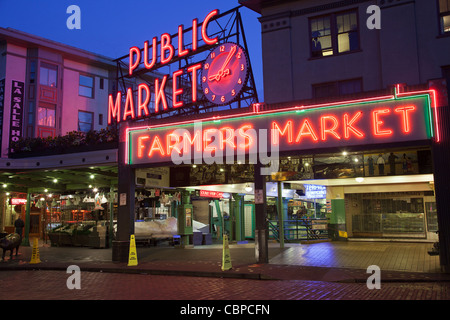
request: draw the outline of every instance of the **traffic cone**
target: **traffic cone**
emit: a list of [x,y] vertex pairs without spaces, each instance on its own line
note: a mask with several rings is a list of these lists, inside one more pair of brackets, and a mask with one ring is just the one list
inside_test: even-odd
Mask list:
[[33,246],[32,251],[32,255],[31,259],[30,264],[36,264],[41,263],[39,251],[38,244],[38,238],[34,238]]
[[222,267],[222,271],[233,269],[232,268],[230,253],[227,234],[226,236],[225,234],[223,237],[223,248]]
[[130,246],[129,253],[128,266],[137,266],[138,264],[136,248],[135,240],[135,236],[133,235],[131,235],[130,240]]

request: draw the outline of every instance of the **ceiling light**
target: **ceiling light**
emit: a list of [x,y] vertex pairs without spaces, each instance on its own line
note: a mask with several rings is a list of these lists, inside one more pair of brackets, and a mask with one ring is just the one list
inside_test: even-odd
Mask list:
[[359,183],[363,182],[364,180],[364,178],[362,177],[358,177],[354,179]]
[[90,175],[90,179],[94,179],[95,176],[92,174]]
[[6,188],[8,186],[5,184],[3,184],[3,188]]
[[56,179],[57,178],[53,179],[53,183],[57,183],[59,181]]
[[247,192],[251,192],[253,189],[248,183],[245,187],[245,191]]

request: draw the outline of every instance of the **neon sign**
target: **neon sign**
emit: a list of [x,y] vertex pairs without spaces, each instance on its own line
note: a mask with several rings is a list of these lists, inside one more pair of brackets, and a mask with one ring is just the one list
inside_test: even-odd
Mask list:
[[200,194],[199,192],[200,197],[218,198],[223,198],[224,192],[215,191],[205,190],[200,190]]
[[[187,74],[191,80],[190,87],[191,102],[197,102],[198,86],[197,72],[201,70],[203,64],[197,63],[184,68],[174,71],[170,79],[168,75],[164,75],[161,79],[157,78],[154,80],[153,91],[148,84],[144,83],[139,84],[137,88],[138,95],[136,104],[134,101],[132,88],[127,88],[126,94],[118,91],[115,97],[110,93],[108,100],[108,126],[114,121],[118,122],[129,120],[136,120],[148,116],[151,111],[157,113],[170,108],[178,108],[183,106],[184,102],[178,98],[184,94],[184,89],[177,80],[182,74]],[[128,72],[131,77],[141,65],[148,71],[168,64],[176,58],[183,57],[198,50],[199,44],[198,34],[199,24],[201,39],[207,45],[215,45],[218,41],[218,37],[211,38],[208,34],[208,24],[220,13],[217,9],[210,12],[205,18],[201,24],[195,18],[192,22],[192,42],[189,48],[184,45],[184,36],[185,30],[183,25],[178,26],[178,36],[177,50],[173,44],[171,35],[167,33],[163,33],[158,41],[157,37],[153,37],[151,45],[145,40],[142,51],[139,47],[134,46],[129,49],[129,59]],[[148,109],[152,94],[154,98],[154,110]],[[171,89],[171,98],[166,96],[167,89]],[[125,95],[125,103],[122,107],[122,100]],[[172,84],[168,85],[171,78]],[[169,107],[169,101],[173,102]]]
[[185,121],[169,124],[127,129],[127,164],[135,164],[173,162],[174,157],[186,157],[195,161],[205,159],[205,154],[232,158],[240,154],[250,155],[258,153],[261,145],[258,140],[266,139],[271,148],[277,147],[280,152],[299,150],[390,143],[425,140],[431,139],[434,134],[431,105],[431,97],[429,93],[408,96],[392,96],[314,106],[297,106],[280,110],[261,112],[256,108],[253,114],[245,114],[223,117],[214,117],[195,122]]
[[326,191],[326,186],[318,185],[305,184],[304,186],[305,188],[305,197],[311,199],[325,199],[327,190]]

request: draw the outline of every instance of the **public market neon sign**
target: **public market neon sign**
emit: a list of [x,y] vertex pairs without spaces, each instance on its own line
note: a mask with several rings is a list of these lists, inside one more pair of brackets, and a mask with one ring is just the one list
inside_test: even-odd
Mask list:
[[437,129],[434,125],[432,107],[435,103],[434,93],[427,92],[412,95],[407,93],[389,96],[330,104],[307,106],[297,106],[279,110],[260,112],[256,107],[252,115],[244,114],[225,117],[214,117],[195,122],[185,121],[162,125],[127,129],[126,137],[127,151],[127,164],[137,164],[167,162],[173,161],[174,157],[186,157],[200,164],[205,154],[221,157],[233,157],[240,154],[249,155],[258,153],[261,146],[260,139],[266,139],[269,151],[275,148],[281,152],[286,151],[387,143],[426,140],[431,139]]
[[[198,24],[198,19],[193,19],[192,24],[192,42],[190,48],[184,45],[184,34],[186,33],[183,25],[178,25],[177,42],[177,49],[173,46],[171,34],[163,33],[160,38],[158,50],[158,41],[157,37],[153,37],[151,45],[146,40],[141,54],[140,47],[134,46],[129,49],[129,61],[128,72],[131,77],[138,67],[143,63],[144,68],[148,71],[161,67],[168,64],[177,57],[183,57],[196,52],[199,46],[199,41],[202,40],[207,45],[215,45],[218,41],[218,37],[210,38],[207,31],[209,22],[215,18],[219,13],[217,9],[210,12],[205,18],[202,23]],[[152,92],[149,85],[145,83],[140,83],[137,88],[137,102],[135,105],[132,88],[127,88],[124,107],[122,104],[122,92],[118,91],[114,99],[111,93],[108,99],[108,126],[114,121],[118,122],[129,120],[137,120],[149,116],[150,112],[149,107]],[[179,96],[184,93],[184,89],[178,86],[178,78],[185,73],[190,74],[191,84],[191,103],[197,102],[198,89],[197,73],[202,67],[202,63],[196,63],[184,69],[180,69],[172,73],[172,83],[171,87],[172,103],[170,107],[166,96],[167,84],[169,76],[165,74],[162,79],[156,78],[154,81],[154,112],[158,113],[171,107],[174,108],[182,107],[185,101],[179,100]],[[199,27],[200,24],[200,31],[201,39],[198,39]]]

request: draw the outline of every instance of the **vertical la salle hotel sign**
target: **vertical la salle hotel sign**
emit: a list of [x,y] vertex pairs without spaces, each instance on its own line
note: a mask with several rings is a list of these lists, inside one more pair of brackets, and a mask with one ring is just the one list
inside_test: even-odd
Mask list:
[[[12,80],[11,99],[11,105],[10,128],[10,147],[13,141],[14,142],[18,141],[22,135],[23,117],[23,111],[24,89],[24,84],[23,82]],[[13,152],[12,148],[10,151]]]

